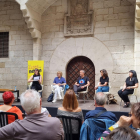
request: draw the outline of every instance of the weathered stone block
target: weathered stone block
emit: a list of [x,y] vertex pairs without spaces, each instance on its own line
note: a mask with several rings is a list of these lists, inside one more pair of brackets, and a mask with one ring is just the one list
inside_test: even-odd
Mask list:
[[104,20],[109,20],[114,19],[112,20],[118,19],[118,14],[112,14],[110,15],[106,15],[104,16]]
[[0,62],[0,68],[5,68],[5,62]]
[[96,28],[107,27],[108,25],[108,21],[99,21],[97,22],[96,22],[95,26]]
[[121,6],[119,7],[114,7],[114,13],[122,13],[129,12],[130,8],[129,6]]
[[104,6],[105,8],[112,7],[113,7],[113,3],[114,5],[113,0],[107,0],[109,1],[104,1]]
[[62,32],[55,32],[55,37],[58,38],[64,37],[64,33]]
[[103,2],[96,2],[98,3],[93,3],[93,9],[98,9],[103,8]]
[[110,34],[95,34],[95,37],[102,41],[109,40],[110,38]]
[[114,26],[112,27],[116,26],[120,26],[121,22],[121,20],[109,20],[109,26]]
[[10,19],[21,19],[22,17],[22,15],[20,14],[12,14],[11,16],[10,14]]
[[117,32],[127,32],[134,31],[134,27],[132,26],[118,26],[117,28]]
[[96,15],[107,15],[108,13],[108,8],[104,9],[99,9],[96,11]]
[[121,21],[121,25],[129,25],[133,26],[134,24],[134,19],[122,19]]
[[106,31],[107,33],[111,33],[116,32],[116,27],[106,27]]
[[96,34],[101,33],[105,33],[105,28],[95,28],[94,34],[95,33]]

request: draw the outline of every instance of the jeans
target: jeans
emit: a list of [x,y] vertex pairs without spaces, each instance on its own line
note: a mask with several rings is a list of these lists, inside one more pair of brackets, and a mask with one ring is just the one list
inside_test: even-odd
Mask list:
[[109,92],[109,87],[108,86],[104,86],[102,87],[98,87],[98,90],[97,88],[96,93],[101,92]]
[[86,87],[82,89],[81,90],[81,86],[74,85],[73,87],[75,94],[79,94],[76,92],[85,91],[86,91]]

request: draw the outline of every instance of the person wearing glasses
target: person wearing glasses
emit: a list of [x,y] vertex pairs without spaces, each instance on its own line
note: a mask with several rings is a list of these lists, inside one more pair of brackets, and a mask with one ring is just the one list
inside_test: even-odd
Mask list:
[[35,69],[34,74],[35,75],[33,75],[29,78],[28,83],[33,82],[31,88],[32,89],[36,90],[37,91],[42,90],[42,85],[41,87],[42,79],[42,75],[41,77],[40,73],[38,69]]

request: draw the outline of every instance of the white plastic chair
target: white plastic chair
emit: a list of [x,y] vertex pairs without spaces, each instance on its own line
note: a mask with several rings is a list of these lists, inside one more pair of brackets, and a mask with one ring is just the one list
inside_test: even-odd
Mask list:
[[88,87],[87,85],[86,91],[81,91],[77,93],[79,94],[83,94],[83,99],[85,104],[85,94],[87,97],[87,101],[88,99]]
[[[129,101],[131,97],[135,96],[137,102],[138,104],[137,94],[136,96],[137,92],[137,88],[135,88],[133,94],[130,94],[128,95]],[[122,100],[121,98],[120,106],[121,106]],[[124,87],[122,86],[119,88],[122,89]]]
[[[61,91],[60,92],[62,99],[64,99],[64,93],[65,85],[63,85],[63,87]],[[53,93],[55,93],[55,89],[54,89],[53,85],[51,85],[51,89]]]
[[[109,100],[107,96],[112,93],[110,93],[111,85],[109,81],[109,91],[107,92],[103,92],[106,96],[107,98],[108,104],[109,106]],[[98,84],[99,86],[99,81]],[[96,91],[95,92],[96,94]]]
[[[29,87],[28,85],[29,89],[31,89],[31,87],[33,83],[34,82],[30,82]],[[42,89],[42,90],[37,91],[40,93],[43,92],[43,86],[41,83]]]

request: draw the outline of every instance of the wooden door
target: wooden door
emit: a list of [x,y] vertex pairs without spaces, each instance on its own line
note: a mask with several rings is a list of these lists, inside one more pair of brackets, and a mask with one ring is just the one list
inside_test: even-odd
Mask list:
[[78,57],[73,58],[69,63],[67,66],[67,72],[66,70],[67,75],[66,78],[67,84],[71,87],[69,88],[73,89],[73,86],[79,76],[80,69],[81,70],[85,70],[85,76],[87,76],[89,78],[90,82],[89,90],[88,95],[90,99],[93,99],[95,92],[94,88],[95,86],[95,69],[94,65],[90,59],[86,57],[82,56],[78,56]]

